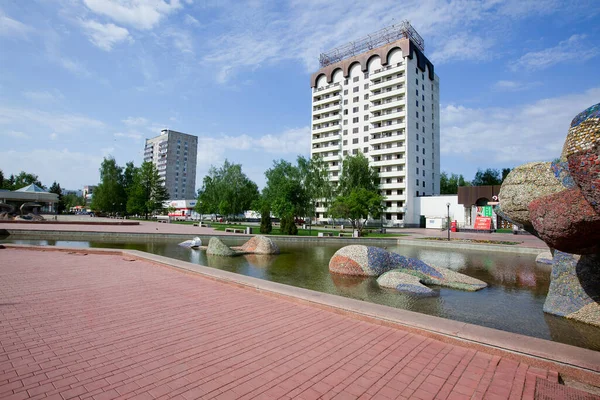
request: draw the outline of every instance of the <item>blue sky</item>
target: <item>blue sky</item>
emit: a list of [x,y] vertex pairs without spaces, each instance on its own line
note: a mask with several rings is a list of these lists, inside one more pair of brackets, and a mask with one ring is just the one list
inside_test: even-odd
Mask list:
[[226,158],[238,164],[262,188],[265,172],[276,158],[293,160],[299,155],[310,155],[310,74],[318,69],[318,54],[407,18],[425,40],[425,53],[434,64],[440,80],[441,114],[441,170],[458,173],[471,180],[478,168],[512,167],[530,161],[551,160],[559,156],[570,121],[576,113],[600,101],[600,1],[482,0],[355,1],[293,0],[289,1],[165,0],[3,0],[0,4],[0,167],[6,175],[24,170],[38,175],[46,186],[57,180],[63,188],[74,189],[99,182],[98,168],[104,156],[113,155],[121,166],[130,161],[141,164],[144,141],[166,127],[199,136],[197,189],[211,164],[220,165]]

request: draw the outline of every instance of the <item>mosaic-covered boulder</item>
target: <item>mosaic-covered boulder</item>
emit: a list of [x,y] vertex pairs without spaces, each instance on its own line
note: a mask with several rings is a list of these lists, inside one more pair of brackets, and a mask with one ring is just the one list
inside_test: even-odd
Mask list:
[[226,245],[219,239],[215,237],[211,237],[208,246],[207,251],[207,255],[228,256],[234,256],[239,254],[231,249]]
[[[544,307],[545,312],[600,326],[600,277],[600,193],[600,103],[583,111],[572,120],[560,159],[552,162],[550,168],[561,190],[550,193],[536,193],[527,205],[532,232],[545,241],[550,247],[555,249],[552,264],[553,268],[549,292]],[[500,200],[501,211],[513,222],[526,221],[526,216],[522,209],[511,208],[510,203],[525,202],[518,191],[531,192],[531,186],[525,183],[509,188],[510,182],[505,182],[502,186]],[[521,200],[510,200],[516,198]]]
[[534,162],[519,166],[513,169],[504,180],[499,193],[499,199],[503,213],[509,216],[510,220],[526,227],[531,227],[531,223],[528,206],[534,199],[562,191],[564,188],[556,179],[551,167],[551,164],[546,162]]
[[542,264],[551,265],[553,262],[553,256],[551,252],[550,251],[546,251],[541,253],[537,255],[535,260],[537,264],[538,263]]
[[554,256],[550,287],[544,306],[544,311],[553,314],[573,319],[600,327],[600,267],[600,254],[581,256],[555,251]]
[[394,289],[402,293],[407,293],[419,295],[432,296],[436,295],[437,293],[420,282],[420,277],[404,272],[398,268],[384,273],[377,280],[379,286]]
[[600,215],[591,206],[584,197],[579,188],[567,190],[535,200],[529,206],[533,226],[540,238],[546,242],[548,246],[568,253],[581,254],[592,254],[600,251]]
[[276,243],[270,238],[265,236],[260,235],[256,235],[238,248],[245,253],[260,254],[279,254],[280,250]]
[[337,251],[330,260],[329,265],[329,271],[334,273],[358,276],[378,276],[385,272],[394,268],[393,262],[390,261],[390,253],[385,250],[378,247],[359,245],[350,245],[342,248]]

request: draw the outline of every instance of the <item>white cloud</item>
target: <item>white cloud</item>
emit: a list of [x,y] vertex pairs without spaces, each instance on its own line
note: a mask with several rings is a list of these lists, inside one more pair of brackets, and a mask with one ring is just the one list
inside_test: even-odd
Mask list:
[[180,52],[185,53],[193,54],[194,52],[193,40],[191,35],[187,32],[180,30],[172,28],[167,28],[163,33],[164,36],[171,39],[174,47],[178,49]]
[[268,2],[258,2],[252,7],[235,7],[231,2],[223,1],[221,5],[222,13],[219,23],[224,27],[224,34],[209,43],[204,62],[214,64],[218,81],[224,83],[241,70],[246,70],[286,60],[300,60],[310,73],[318,69],[318,58],[320,53],[373,33],[377,26],[382,28],[401,21],[392,19],[395,15],[410,21],[417,31],[426,39],[426,52],[437,63],[471,60],[486,60],[495,56],[494,50],[507,40],[506,17],[523,18],[559,11],[567,5],[555,4],[557,0],[547,0],[540,6],[522,6],[513,0],[507,6],[496,0],[465,0],[459,1],[431,0],[427,1],[409,0],[398,2],[351,0],[343,2],[328,2],[320,0],[292,0],[284,11]]
[[104,123],[100,121],[85,116],[74,114],[65,114],[53,113],[34,109],[12,108],[0,106],[0,123],[7,124],[29,126],[36,124],[52,130],[57,133],[78,133],[82,134],[90,130],[104,127]]
[[74,74],[80,76],[85,77],[89,77],[92,75],[89,71],[83,64],[76,60],[71,59],[66,57],[60,57],[56,59],[58,65],[59,65]]
[[195,26],[197,27],[200,26],[200,22],[195,18],[192,16],[188,14],[186,14],[184,18],[184,23],[188,25]]
[[114,45],[127,39],[131,40],[128,30],[110,23],[106,24],[102,24],[92,20],[83,21],[83,19],[80,23],[85,30],[91,42],[102,50],[110,51]]
[[122,121],[124,123],[129,126],[143,126],[148,124],[148,120],[142,117],[128,117],[128,118]]
[[[86,184],[96,184],[99,179],[99,175],[98,168],[102,161],[102,157],[97,155],[78,152],[73,152],[66,149],[62,150],[42,149],[28,149],[22,151],[6,150],[0,151],[0,158],[4,172],[17,173],[20,171],[26,171],[38,175],[42,183],[48,185],[56,180],[63,188],[74,189],[80,188]],[[86,181],[81,181],[90,177],[95,177],[92,182]],[[76,173],[66,174],[64,171],[73,171]]]
[[26,38],[29,33],[33,31],[33,29],[19,21],[10,18],[5,15],[0,10],[0,36]]
[[569,39],[562,41],[556,46],[539,51],[526,53],[509,67],[514,71],[521,69],[534,70],[539,70],[547,68],[560,63],[566,63],[583,62],[600,55],[600,50],[596,47],[591,47],[586,44],[586,35],[572,35]]
[[266,135],[261,137],[256,140],[255,146],[269,153],[282,154],[290,153],[297,154],[301,153],[310,148],[310,128],[308,127],[289,129],[278,135]]
[[122,137],[129,138],[137,140],[139,140],[143,137],[142,136],[140,133],[132,132],[127,133],[117,132],[119,133],[114,133],[114,137],[118,138]]
[[491,88],[496,91],[513,92],[522,91],[526,90],[542,85],[542,83],[537,81],[531,82],[526,82],[506,80],[500,80],[495,83]]
[[125,25],[129,25],[142,30],[149,30],[153,28],[167,15],[181,8],[179,0],[164,1],[162,0],[84,0],[85,5],[94,13],[108,17],[117,22]]
[[30,136],[22,132],[18,131],[14,131],[10,130],[12,131],[0,131],[0,136],[2,136],[15,139],[28,139],[31,137]]
[[525,162],[551,160],[560,156],[572,117],[597,102],[600,97],[600,86],[580,94],[568,95],[536,101],[531,104],[502,108],[469,108],[450,104],[442,109],[441,116],[442,153],[446,155],[459,155],[464,158],[491,162],[520,164]]
[[53,92],[45,91],[26,91],[21,94],[28,99],[36,102],[45,103],[51,103],[60,100],[64,99],[64,97],[60,91],[54,90]]

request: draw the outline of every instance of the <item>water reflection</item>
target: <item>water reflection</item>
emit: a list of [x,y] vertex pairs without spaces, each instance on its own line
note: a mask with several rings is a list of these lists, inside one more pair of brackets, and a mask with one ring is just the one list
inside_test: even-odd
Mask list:
[[[328,261],[340,246],[309,243],[278,242],[282,252],[276,256],[247,255],[236,257],[207,256],[206,252],[182,247],[175,242],[147,242],[141,243],[93,242],[54,240],[13,240],[7,241],[14,243],[86,247],[105,247],[140,250],[215,268],[290,285],[433,315],[503,330],[543,338],[600,351],[600,329],[565,319],[544,314],[542,310],[549,284],[551,270],[549,266],[535,264],[533,255],[460,251],[402,246],[387,248],[405,256],[419,258],[428,263],[450,268],[486,282],[490,286],[477,292],[465,292],[446,288],[432,287],[440,296],[426,298],[398,293],[393,290],[379,288],[375,278],[346,277],[328,273]],[[229,245],[239,245],[241,240],[225,242]]]

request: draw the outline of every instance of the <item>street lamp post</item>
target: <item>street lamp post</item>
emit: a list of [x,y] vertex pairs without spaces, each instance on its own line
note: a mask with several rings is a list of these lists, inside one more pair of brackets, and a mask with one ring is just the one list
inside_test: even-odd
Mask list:
[[448,241],[450,241],[450,217],[449,213],[450,203],[447,203],[447,223],[448,237]]

